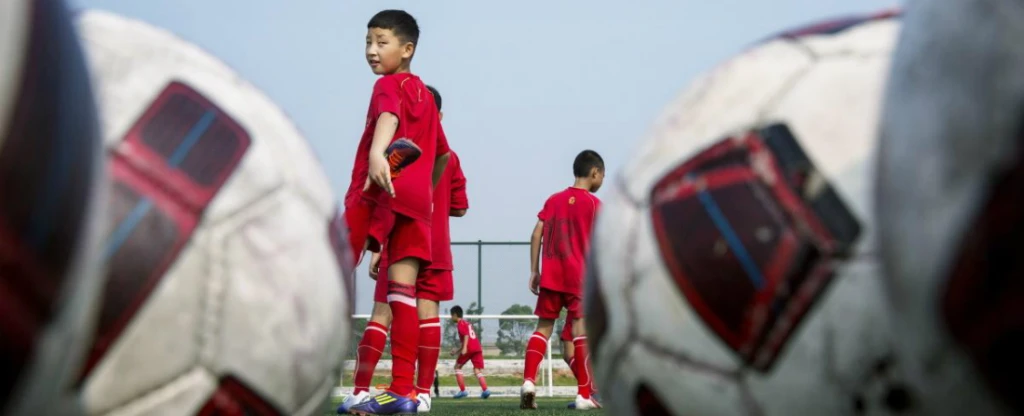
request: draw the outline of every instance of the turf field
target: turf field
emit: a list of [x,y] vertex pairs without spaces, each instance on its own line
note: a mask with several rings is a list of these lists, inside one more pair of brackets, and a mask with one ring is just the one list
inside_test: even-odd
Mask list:
[[[577,415],[583,414],[590,415],[604,415],[603,410],[596,410],[581,412],[567,409],[566,405],[572,400],[568,397],[556,398],[537,398],[538,407],[536,411],[519,410],[519,397],[509,398],[501,398],[493,397],[486,400],[475,398],[468,398],[457,400],[446,398],[435,398],[432,403],[433,407],[430,414],[448,416],[503,416],[507,415],[526,416]],[[325,415],[336,415],[332,409]],[[342,399],[335,399],[335,408]]]
[[[518,387],[524,382],[521,374],[514,375],[487,375],[486,379],[488,386],[513,386]],[[566,374],[554,373],[554,386],[577,386],[577,381],[570,373]],[[372,379],[370,386],[389,385],[391,378],[389,375],[375,375]],[[448,375],[446,376],[440,376],[439,381],[441,386],[457,386],[456,376]],[[465,380],[467,386],[474,387],[478,385],[476,379],[469,370]],[[353,375],[349,372],[344,373],[343,385],[351,386],[354,385]]]

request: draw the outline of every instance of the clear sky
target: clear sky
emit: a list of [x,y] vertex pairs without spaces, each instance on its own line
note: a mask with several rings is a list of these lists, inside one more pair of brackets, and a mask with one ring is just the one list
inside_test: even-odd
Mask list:
[[[388,1],[346,0],[70,0],[72,7],[104,9],[146,21],[171,31],[216,55],[273,98],[295,121],[316,150],[339,196],[347,188],[356,144],[363,129],[370,90],[375,79],[365,61],[363,50],[367,19],[386,7],[406,9],[418,19],[421,29],[420,45],[411,69],[443,94],[444,125],[452,148],[458,152],[469,184],[470,214],[451,221],[453,240],[527,241],[545,197],[572,183],[571,162],[577,152],[588,147],[604,155],[609,175],[614,175],[659,110],[696,75],[763,37],[788,28],[839,15],[868,12],[897,5],[896,0],[616,0],[484,1],[476,0]],[[525,247],[484,248],[484,303],[487,313],[499,313],[512,303],[534,304],[534,297],[527,291],[528,251]],[[456,301],[464,305],[476,299],[476,249],[455,247]],[[357,313],[369,313],[373,288],[363,269],[357,279]]]

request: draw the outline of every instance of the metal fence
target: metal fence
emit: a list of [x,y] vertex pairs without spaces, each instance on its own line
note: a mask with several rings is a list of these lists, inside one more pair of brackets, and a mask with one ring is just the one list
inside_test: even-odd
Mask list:
[[477,249],[477,304],[479,307],[483,307],[482,295],[483,291],[483,261],[484,257],[483,248],[485,246],[529,246],[530,242],[514,241],[507,241],[505,242],[476,240],[478,241],[463,241],[451,242],[452,246],[475,246]]

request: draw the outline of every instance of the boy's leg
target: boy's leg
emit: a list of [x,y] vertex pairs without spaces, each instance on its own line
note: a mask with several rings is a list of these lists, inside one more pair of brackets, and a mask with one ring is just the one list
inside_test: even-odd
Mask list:
[[460,355],[457,359],[455,366],[455,374],[457,383],[460,391],[465,391],[466,387],[465,386],[463,370],[462,370],[464,365],[469,359],[468,353],[467,355]]
[[417,280],[417,303],[420,322],[419,333],[418,365],[420,370],[417,376],[416,389],[418,393],[430,394],[430,386],[434,383],[435,371],[439,357],[441,342],[441,326],[439,318],[439,301],[451,299],[445,297],[444,291],[446,275],[450,286],[451,272],[440,270],[426,270],[421,272]]
[[389,268],[389,279],[388,302],[393,314],[391,337],[391,349],[393,362],[391,391],[399,395],[406,396],[413,390],[413,379],[419,339],[418,316],[416,304],[415,278],[419,265],[419,260],[407,257],[392,264]]
[[[574,376],[574,378],[578,378],[576,374],[577,370],[575,363],[574,346],[572,340],[572,322],[567,320],[564,326],[560,339],[563,359],[566,363]],[[568,406],[569,409],[575,409],[575,401],[571,401]]]
[[391,315],[389,306],[385,302],[375,301],[372,314],[357,349],[356,366],[354,373],[354,389],[353,394],[358,394],[369,390],[374,371],[382,355],[387,339],[388,328],[391,322]]
[[573,341],[572,331],[573,321],[572,319],[567,319],[563,327],[560,337],[563,359],[567,364],[576,379],[578,380],[577,370],[574,358],[575,347]]
[[483,373],[484,366],[483,353],[481,352],[477,352],[472,356],[472,361],[474,368],[474,372],[480,386],[484,391],[488,390],[485,377]]
[[527,346],[525,358],[524,379],[526,381],[535,382],[537,373],[542,362],[546,354],[548,344],[548,340],[552,331],[554,323],[554,319],[542,319],[538,319],[538,324],[536,330],[531,336]]
[[558,317],[561,308],[559,296],[552,296],[553,292],[541,288],[534,314],[539,317],[536,331],[532,335],[527,345],[524,370],[524,382],[520,390],[520,409],[536,409],[537,405],[535,401],[536,394],[535,385],[537,371],[546,354],[549,338],[554,326],[554,322]]
[[534,313],[539,317],[536,330],[529,339],[525,355],[524,380],[535,384],[537,370],[546,354],[549,339],[554,326],[554,321],[558,318],[561,308],[561,298],[557,292],[541,289]]
[[416,282],[422,263],[430,262],[430,225],[396,214],[393,230],[387,241],[388,258],[393,261],[388,270],[389,281],[388,302],[392,312],[391,350],[393,359],[391,392],[401,396],[408,396],[414,391],[414,379],[419,341],[419,323],[416,298]]
[[591,399],[591,374],[592,374],[587,347],[587,340],[585,332],[585,324],[581,312],[581,302],[578,296],[566,294],[566,304],[568,305],[569,315],[573,320],[573,324],[572,328],[574,349],[575,365],[577,369],[576,376],[578,383],[578,394],[584,399]]

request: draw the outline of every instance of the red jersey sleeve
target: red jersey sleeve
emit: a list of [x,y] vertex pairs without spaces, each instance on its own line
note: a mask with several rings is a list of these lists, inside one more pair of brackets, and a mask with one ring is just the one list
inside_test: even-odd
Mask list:
[[538,214],[538,219],[541,221],[549,221],[551,214],[550,210],[551,199],[549,198],[545,203],[542,209]]
[[371,101],[371,117],[373,121],[377,120],[382,113],[393,113],[396,117],[400,115],[400,93],[399,86],[393,77],[385,76],[378,79],[374,86]]
[[468,326],[464,320],[458,323],[458,333],[460,337],[460,339],[465,337],[468,336]]
[[437,157],[439,157],[449,153],[450,150],[447,138],[442,126],[438,120],[437,129],[437,134],[436,153]]
[[466,192],[466,178],[463,173],[459,159],[455,153],[451,153],[452,157],[449,161],[449,169],[452,169],[451,195],[450,198],[451,209],[465,210],[469,208],[468,199]]

